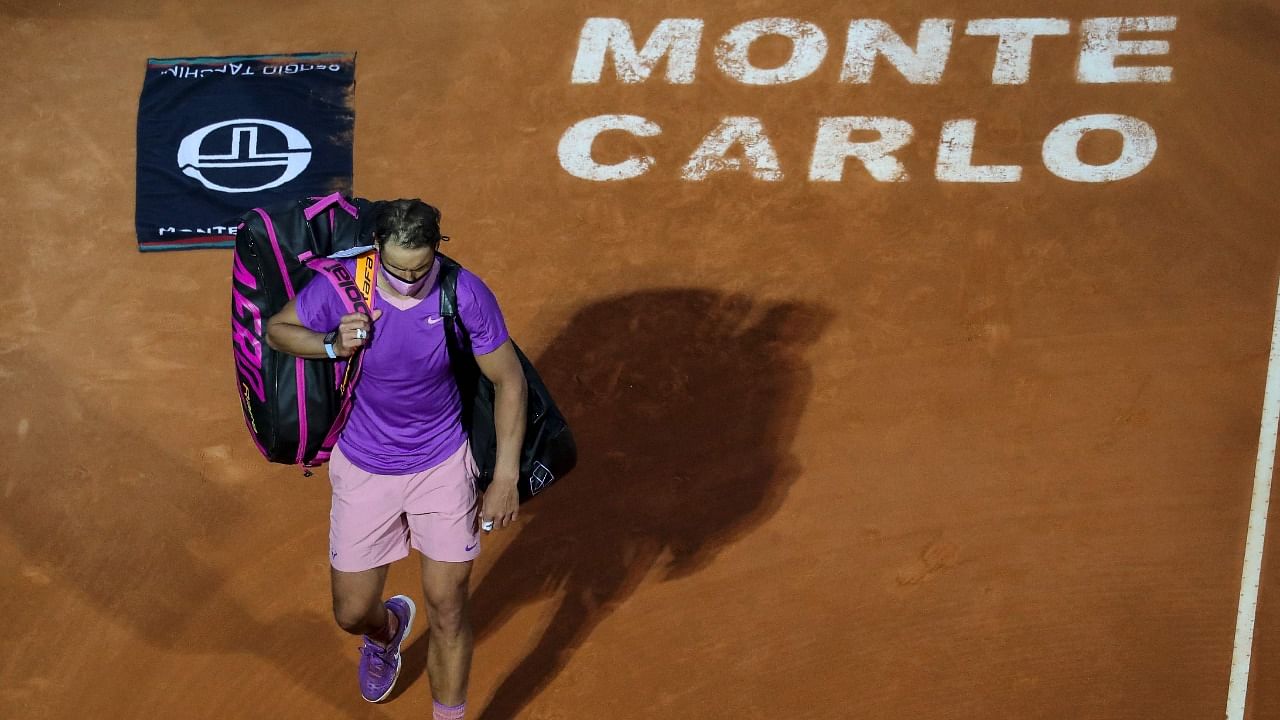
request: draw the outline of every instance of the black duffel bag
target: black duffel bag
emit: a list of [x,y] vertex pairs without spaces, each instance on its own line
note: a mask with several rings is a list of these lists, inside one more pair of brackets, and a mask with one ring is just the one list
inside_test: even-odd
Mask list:
[[[497,448],[494,413],[495,387],[481,372],[472,352],[470,338],[457,311],[457,281],[460,264],[439,253],[440,263],[440,315],[444,319],[448,352],[453,372],[458,383],[462,401],[462,419],[478,469],[477,488],[482,494],[492,481],[496,464]],[[528,388],[527,424],[521,456],[518,489],[521,503],[527,501],[570,472],[576,464],[577,450],[572,432],[531,362],[513,341],[513,346],[523,368]]]

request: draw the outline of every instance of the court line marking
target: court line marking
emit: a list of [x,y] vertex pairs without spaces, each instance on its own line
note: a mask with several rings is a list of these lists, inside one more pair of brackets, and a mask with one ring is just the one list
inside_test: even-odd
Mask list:
[[1242,575],[1226,713],[1227,720],[1244,720],[1254,632],[1269,502],[1273,476],[1278,427],[1280,423],[1280,288],[1278,286],[1276,308],[1263,403],[1260,433]]

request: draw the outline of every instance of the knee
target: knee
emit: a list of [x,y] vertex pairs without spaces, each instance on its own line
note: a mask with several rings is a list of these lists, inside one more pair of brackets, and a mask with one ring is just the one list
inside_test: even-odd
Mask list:
[[350,634],[363,634],[369,632],[368,624],[369,608],[360,607],[352,603],[339,602],[335,600],[333,607],[333,613],[335,621],[341,629]]
[[465,593],[444,597],[428,598],[429,621],[432,631],[439,636],[454,636],[463,632],[467,626],[467,599]]

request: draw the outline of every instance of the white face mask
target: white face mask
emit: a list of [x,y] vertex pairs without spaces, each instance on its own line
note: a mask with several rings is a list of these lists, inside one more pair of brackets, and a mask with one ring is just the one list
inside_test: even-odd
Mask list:
[[429,271],[413,282],[408,282],[398,278],[391,274],[384,266],[380,265],[381,270],[384,278],[393,290],[402,295],[409,297],[416,296],[425,286],[431,275]]

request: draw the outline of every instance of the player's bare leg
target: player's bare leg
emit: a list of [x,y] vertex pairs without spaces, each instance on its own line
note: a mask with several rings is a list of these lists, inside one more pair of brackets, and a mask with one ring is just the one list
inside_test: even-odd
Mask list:
[[362,697],[371,702],[379,702],[387,698],[393,689],[401,668],[401,646],[411,629],[416,608],[410,598],[397,595],[384,603],[381,597],[387,573],[387,565],[369,570],[356,572],[345,572],[331,569],[334,616],[340,626],[349,633],[364,636],[358,675]]
[[388,613],[384,607],[381,596],[387,575],[388,565],[359,572],[343,572],[330,568],[334,619],[343,630],[354,635],[367,635],[385,644],[394,628],[389,628]]
[[438,710],[455,711],[460,718],[466,697],[473,647],[473,635],[468,616],[469,585],[472,562],[439,562],[424,557],[422,561],[422,578],[429,616],[428,647],[428,672],[433,695]]

